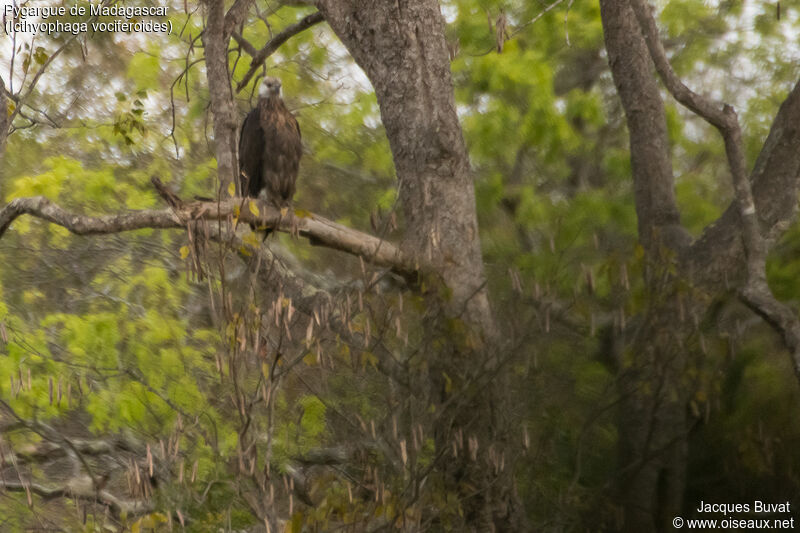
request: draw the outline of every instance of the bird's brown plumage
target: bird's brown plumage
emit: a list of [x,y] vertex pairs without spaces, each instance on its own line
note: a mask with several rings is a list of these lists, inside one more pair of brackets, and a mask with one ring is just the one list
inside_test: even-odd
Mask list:
[[246,196],[257,197],[264,191],[268,201],[276,207],[281,208],[290,206],[295,192],[295,187],[302,151],[300,128],[294,116],[286,107],[280,96],[280,83],[277,79],[268,77],[263,80],[259,87],[259,99],[256,108],[250,111],[242,125],[239,146],[239,164],[241,189]]

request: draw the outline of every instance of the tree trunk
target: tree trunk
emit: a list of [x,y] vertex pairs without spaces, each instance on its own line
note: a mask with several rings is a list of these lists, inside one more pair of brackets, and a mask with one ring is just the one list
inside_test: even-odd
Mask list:
[[220,184],[219,191],[223,198],[227,198],[226,188],[231,181],[238,183],[237,143],[238,119],[228,69],[228,44],[229,36],[225,30],[225,13],[224,2],[217,0],[206,0],[207,24],[202,36],[211,106],[214,117],[213,126],[215,153]]
[[634,14],[627,1],[600,0],[601,14],[610,67],[626,116],[630,137],[630,149],[639,238],[645,250],[645,282],[651,297],[644,324],[628,349],[618,383],[621,397],[618,425],[618,465],[620,473],[618,488],[624,523],[623,530],[633,532],[659,531],[668,518],[678,515],[681,507],[686,467],[686,393],[680,379],[687,362],[686,340],[692,331],[690,325],[665,318],[678,316],[676,291],[676,276],[670,273],[670,265],[691,240],[681,224],[673,190],[674,184],[664,108],[648,50]]
[[[635,195],[640,239],[646,251],[645,281],[651,295],[645,323],[628,351],[625,370],[620,377],[621,407],[619,425],[621,480],[619,486],[627,531],[671,530],[670,518],[680,510],[686,457],[686,403],[692,392],[686,384],[686,370],[693,356],[687,344],[696,329],[675,316],[691,317],[689,323],[704,316],[712,299],[748,282],[748,269],[740,207],[734,202],[720,218],[705,228],[703,235],[691,244],[679,221],[675,203],[664,112],[648,46],[629,1],[601,0],[601,15],[609,62],[628,123]],[[770,243],[786,230],[796,211],[796,193],[800,176],[800,82],[782,104],[749,178],[762,236]],[[676,280],[683,280],[695,294],[680,294]],[[771,301],[770,308],[780,307],[779,302]],[[791,345],[791,333],[783,338]],[[792,321],[791,311],[784,313]]]
[[[399,180],[399,197],[405,219],[404,249],[435,265],[447,289],[436,305],[442,305],[448,318],[459,318],[483,338],[483,346],[473,350],[443,328],[439,332],[451,343],[447,349],[429,351],[432,396],[443,406],[449,394],[462,394],[467,398],[452,412],[440,415],[445,422],[436,437],[437,448],[445,453],[440,470],[446,489],[463,504],[465,528],[475,531],[523,531],[524,514],[516,496],[510,468],[497,467],[497,456],[505,459],[503,440],[505,434],[497,414],[502,403],[502,377],[485,382],[479,394],[468,388],[497,369],[495,325],[487,295],[478,231],[474,188],[465,144],[457,115],[442,15],[437,0],[377,0],[370,2],[355,0],[317,0],[319,10],[374,85]],[[465,452],[449,455],[454,432],[463,430],[464,438],[476,438],[477,458]],[[444,374],[457,385],[441,383]]]
[[444,23],[436,0],[412,0],[408,1],[378,0],[373,2],[320,0],[317,5],[332,28],[367,75],[375,88],[383,122],[390,144],[399,181],[399,196],[406,222],[406,246],[439,266],[446,285],[453,291],[453,307],[460,312],[464,307],[469,322],[479,325],[487,332],[493,330],[492,316],[488,304],[478,232],[474,190],[466,148],[456,113],[449,59],[444,36]]
[[685,339],[690,336],[691,326],[684,323],[672,323],[679,312],[676,304],[657,306],[649,309],[644,324],[639,325],[639,333],[628,349],[618,385],[621,398],[618,421],[618,497],[624,513],[622,531],[631,532],[670,531],[672,527],[672,519],[681,514],[688,455],[686,410],[691,388],[685,377],[689,358]]
[[[7,138],[10,127],[8,108],[8,99],[7,99],[5,86],[1,77],[0,79],[0,173],[2,170]],[[0,181],[0,198],[4,198],[2,183]]]

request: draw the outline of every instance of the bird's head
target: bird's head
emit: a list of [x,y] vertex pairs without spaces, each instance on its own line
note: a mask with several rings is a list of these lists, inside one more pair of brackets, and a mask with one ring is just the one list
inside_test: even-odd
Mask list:
[[269,76],[262,79],[260,83],[258,92],[260,98],[269,98],[281,95],[280,94],[281,84],[280,80],[274,77]]

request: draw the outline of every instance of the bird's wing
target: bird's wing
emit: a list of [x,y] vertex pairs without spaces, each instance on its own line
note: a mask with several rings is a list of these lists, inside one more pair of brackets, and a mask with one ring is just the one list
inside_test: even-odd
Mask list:
[[297,134],[297,138],[301,138],[301,132],[298,121],[297,121],[295,116],[291,114],[292,118],[293,124]]
[[298,162],[302,155],[301,131],[298,122],[293,114],[287,110],[287,113],[289,117],[290,126],[296,133],[296,141],[293,147],[295,151],[295,157],[297,158]]
[[262,178],[262,162],[264,142],[264,135],[260,125],[258,108],[248,113],[242,125],[239,143],[239,162],[240,178],[242,182],[242,194],[256,198],[263,187]]

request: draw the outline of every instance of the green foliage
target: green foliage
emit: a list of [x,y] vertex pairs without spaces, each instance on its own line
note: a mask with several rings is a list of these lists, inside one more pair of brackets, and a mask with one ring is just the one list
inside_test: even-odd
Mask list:
[[[463,522],[464,494],[446,490],[438,468],[448,452],[437,439],[450,402],[482,394],[456,356],[481,344],[460,320],[443,321],[429,295],[448,296],[435,280],[425,279],[416,293],[381,288],[378,295],[335,292],[348,309],[324,309],[356,334],[376,333],[379,343],[349,344],[304,315],[241,272],[256,268],[211,246],[205,256],[182,232],[141,231],[112,238],[78,238],[53,225],[22,216],[0,240],[0,324],[8,339],[0,342],[0,396],[21,416],[81,431],[81,437],[131,436],[153,449],[178,444],[152,497],[157,512],[128,520],[131,529],[158,528],[179,509],[192,519],[186,530],[244,529],[257,523],[242,494],[253,487],[243,471],[269,472],[279,504],[288,510],[289,472],[305,454],[353,442],[360,462],[314,473],[308,488],[314,507],[293,500],[287,531],[354,529],[377,518],[398,528],[435,516],[437,528],[457,530]],[[507,389],[514,399],[506,415],[514,422],[512,467],[534,524],[556,524],[563,530],[599,529],[613,513],[606,488],[616,480],[618,370],[611,344],[619,326],[671,297],[704,298],[685,283],[653,295],[641,282],[652,267],[639,244],[625,122],[606,66],[598,2],[565,2],[537,20],[545,4],[518,0],[443,0],[458,110],[472,165],[487,277],[512,373]],[[185,68],[203,54],[197,40],[187,62],[180,54],[203,28],[202,16],[174,8],[169,18],[184,31],[139,45],[100,34],[62,54],[68,65],[81,65],[84,50],[102,61],[98,68],[66,68],[31,101],[64,123],[63,129],[23,128],[12,134],[1,166],[3,200],[41,195],[71,209],[93,215],[161,207],[148,180],[157,175],[184,198],[217,194],[216,165],[212,150],[208,92],[202,67]],[[757,498],[772,494],[771,477],[796,489],[798,423],[791,409],[775,408],[798,403],[783,352],[767,328],[737,336],[741,311],[731,303],[720,318],[738,325],[704,325],[687,348],[701,355],[685,377],[698,385],[688,409],[697,419],[690,448],[689,493],[699,499],[745,501],[733,486],[758,488]],[[300,121],[305,147],[296,202],[298,213],[316,212],[372,233],[371,218],[391,241],[399,238],[396,173],[376,97],[330,30],[321,24],[288,40],[269,61],[267,72],[282,78],[285,99]],[[657,13],[673,65],[690,87],[725,98],[736,106],[742,121],[749,166],[755,162],[778,106],[796,78],[796,58],[786,49],[784,36],[797,30],[797,18],[777,21],[771,7],[724,1],[662,0]],[[667,123],[682,222],[695,238],[726,209],[732,197],[722,142],[714,130],[665,97]],[[800,231],[795,224],[770,254],[768,281],[778,297],[794,305],[798,291]],[[362,284],[359,261],[284,237],[281,242],[307,270]],[[257,47],[313,10],[287,6],[246,22],[241,34]],[[10,531],[28,525],[26,495],[6,494],[0,510]],[[411,384],[437,383],[444,400],[385,378],[385,349]],[[45,63],[60,41],[56,37],[21,51],[23,71]],[[229,65],[235,85],[250,68],[249,56],[231,52]],[[236,96],[241,116],[253,106],[257,75]],[[507,18],[508,39],[498,54],[496,27],[501,12]],[[198,252],[210,279],[186,271]],[[275,331],[273,307],[295,322]],[[730,38],[745,23],[751,39]],[[622,353],[620,366],[628,371],[634,354]],[[425,471],[423,486],[408,481]],[[732,480],[727,486],[717,480],[721,471]],[[242,448],[255,450],[251,466]],[[243,416],[242,403],[259,416]],[[90,517],[85,528],[101,527]]]

